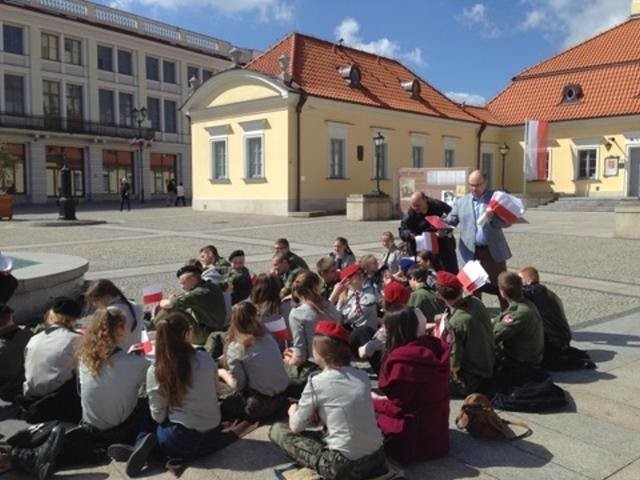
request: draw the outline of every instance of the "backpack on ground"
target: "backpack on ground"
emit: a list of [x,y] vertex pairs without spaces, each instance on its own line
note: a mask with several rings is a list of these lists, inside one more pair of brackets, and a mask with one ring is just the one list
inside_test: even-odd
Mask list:
[[491,402],[494,407],[501,410],[540,413],[560,409],[566,406],[568,403],[565,397],[564,390],[553,383],[550,377],[540,382],[529,382],[517,387],[513,387],[508,393],[497,393],[493,398]]
[[[460,429],[466,429],[472,436],[483,439],[498,440],[504,439],[513,440],[528,437],[533,432],[526,424],[519,422],[511,421],[501,418],[494,410],[489,400],[485,395],[478,393],[473,393],[466,397],[456,418],[456,426]],[[522,434],[515,435],[507,425],[512,425],[521,427],[526,430]]]

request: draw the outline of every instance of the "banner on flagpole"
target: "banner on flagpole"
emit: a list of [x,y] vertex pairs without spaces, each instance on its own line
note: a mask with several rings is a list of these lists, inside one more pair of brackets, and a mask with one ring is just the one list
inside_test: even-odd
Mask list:
[[528,120],[525,125],[525,181],[542,180],[546,180],[547,174],[547,159],[548,137],[548,122],[537,120]]

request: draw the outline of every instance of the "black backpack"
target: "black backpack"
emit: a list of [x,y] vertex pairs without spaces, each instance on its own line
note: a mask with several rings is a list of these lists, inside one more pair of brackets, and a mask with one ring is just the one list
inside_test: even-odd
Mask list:
[[550,377],[540,382],[529,382],[517,387],[512,388],[508,393],[499,393],[494,396],[491,403],[497,409],[501,410],[527,412],[544,412],[561,409],[568,404],[563,389],[554,384]]

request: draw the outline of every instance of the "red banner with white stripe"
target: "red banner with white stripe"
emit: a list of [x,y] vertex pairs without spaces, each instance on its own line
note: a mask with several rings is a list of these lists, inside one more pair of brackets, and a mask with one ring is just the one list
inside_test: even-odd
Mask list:
[[527,181],[540,180],[546,180],[547,169],[546,168],[548,141],[548,131],[549,125],[547,121],[533,120],[526,121],[525,130],[525,178]]

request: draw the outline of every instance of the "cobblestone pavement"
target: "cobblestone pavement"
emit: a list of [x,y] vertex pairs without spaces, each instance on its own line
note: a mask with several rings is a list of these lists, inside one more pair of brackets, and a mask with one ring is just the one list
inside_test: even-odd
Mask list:
[[[408,479],[498,478],[521,479],[640,479],[640,405],[638,388],[640,373],[640,282],[637,277],[640,242],[612,238],[613,214],[528,211],[525,221],[505,230],[513,255],[508,266],[510,270],[530,264],[540,268],[543,283],[548,283],[563,299],[579,348],[587,348],[599,365],[599,370],[558,374],[555,379],[568,391],[573,401],[569,411],[551,415],[512,414],[532,425],[535,435],[525,440],[507,444],[477,441],[456,430],[452,423],[450,456],[443,460],[421,463],[405,469]],[[158,282],[164,284],[165,294],[178,289],[174,273],[183,261],[197,255],[199,247],[214,243],[224,255],[237,248],[245,249],[249,268],[257,272],[267,270],[275,238],[288,237],[294,250],[311,264],[328,251],[335,236],[347,236],[356,255],[381,252],[378,235],[386,229],[397,233],[398,221],[356,223],[339,216],[312,218],[291,218],[241,215],[150,205],[122,213],[100,206],[81,206],[78,218],[105,221],[102,225],[60,228],[33,226],[35,220],[51,220],[57,216],[41,207],[19,210],[13,222],[0,222],[0,250],[33,251],[79,255],[91,261],[87,279],[109,277],[132,298],[140,298],[142,286]],[[271,479],[273,466],[287,461],[266,439],[267,427],[261,427],[243,440],[189,467],[182,479]],[[126,478],[122,465],[114,463],[100,467],[58,474],[70,478]],[[17,427],[7,420],[0,423],[0,433]],[[173,478],[159,471],[152,471],[153,478]],[[491,296],[484,300],[496,311],[498,305]],[[451,402],[451,413],[454,417],[460,402]],[[22,478],[12,472],[0,478]]]

